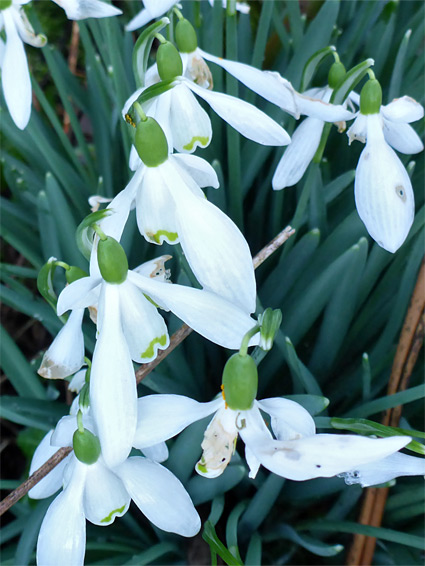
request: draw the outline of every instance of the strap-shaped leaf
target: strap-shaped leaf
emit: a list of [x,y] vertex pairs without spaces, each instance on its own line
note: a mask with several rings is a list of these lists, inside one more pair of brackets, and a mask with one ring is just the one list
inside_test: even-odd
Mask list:
[[156,33],[157,33],[171,22],[168,17],[164,17],[149,26],[139,37],[134,46],[132,58],[133,71],[137,86],[140,87],[144,87],[144,80],[147,67],[150,50]]
[[88,215],[80,224],[77,229],[76,234],[76,242],[78,247],[80,251],[87,260],[91,259],[90,258],[93,241],[93,232],[92,225],[100,221],[107,216],[108,216],[113,212],[109,209],[102,209],[104,210],[99,210]]
[[37,279],[37,287],[39,292],[52,308],[56,313],[57,296],[54,290],[53,283],[53,278],[56,267],[56,263],[57,259],[55,257],[51,257],[43,266],[40,270]]
[[335,46],[328,46],[317,51],[309,58],[304,67],[302,76],[301,83],[300,91],[303,92],[307,89],[315,73],[317,68],[326,57],[336,52]]

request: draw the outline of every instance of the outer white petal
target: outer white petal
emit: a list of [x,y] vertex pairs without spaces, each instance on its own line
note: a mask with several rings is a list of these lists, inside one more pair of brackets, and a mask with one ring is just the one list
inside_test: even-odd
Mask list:
[[131,171],[136,171],[142,164],[142,162],[140,158],[134,145],[131,146],[131,147],[129,159],[129,167]]
[[74,392],[78,394],[81,390],[85,383],[85,380],[87,369],[86,367],[76,373],[75,374],[69,383],[68,386],[69,391]]
[[26,14],[22,8],[15,5],[17,9],[13,9],[14,21],[20,36],[23,41],[28,44],[35,47],[42,47],[46,44],[47,40],[46,36],[42,34],[35,34],[34,30],[26,15]]
[[120,287],[120,304],[122,328],[132,359],[137,362],[144,363],[151,361],[156,358],[158,349],[166,349],[169,344],[168,330],[163,318],[158,312],[156,307],[144,296],[140,289],[131,284],[129,281],[125,281]]
[[356,118],[351,127],[347,131],[347,135],[349,139],[349,145],[356,140],[365,143],[367,135],[367,116],[359,113]]
[[168,439],[176,435],[192,423],[205,417],[217,411],[224,403],[223,399],[219,398],[207,403],[200,403],[187,397],[179,395],[163,395],[159,394],[142,397],[138,399],[138,418],[135,438],[133,443],[134,447],[142,449]]
[[197,147],[204,147],[208,146],[211,140],[212,136],[211,122],[208,115],[198,102],[186,84],[179,84],[173,88],[172,93],[170,109],[170,127],[172,132],[173,146],[180,152],[191,152],[195,151]]
[[[68,415],[61,418],[55,428],[51,438],[51,445],[57,447],[73,447],[73,435],[77,428],[77,423],[76,414],[73,415]],[[97,434],[96,428],[92,418],[87,414],[83,414],[83,423],[84,427],[94,434]]]
[[412,98],[407,96],[404,96],[398,99],[395,99],[387,105],[381,106],[381,112],[385,119],[395,122],[413,122],[421,119],[424,115],[424,109],[421,104],[416,101]]
[[18,34],[13,17],[13,9],[7,9],[2,12],[6,35],[6,45],[4,51],[1,78],[5,100],[10,113],[13,120],[19,129],[23,130],[28,123],[31,112],[31,106],[32,92],[27,60],[22,41]]
[[382,439],[374,439],[351,435],[320,434],[295,440],[285,441],[272,440],[268,442],[262,437],[252,435],[251,439],[247,437],[251,432],[247,426],[244,439],[264,467],[275,473],[290,480],[301,481],[318,477],[330,477],[372,462],[376,462],[401,449],[410,441],[410,437],[393,437]]
[[130,354],[121,326],[119,303],[119,285],[113,285],[105,283],[102,287],[102,291],[99,303],[99,312],[102,312],[101,328],[94,352],[90,380],[90,398],[93,416],[97,426],[104,459],[108,466],[112,467],[122,462],[128,455],[131,449],[137,418],[137,393],[135,376]]
[[[69,455],[57,465],[30,490],[28,494],[30,498],[37,499],[41,499],[49,497],[52,495],[62,487],[62,483],[64,470],[69,461],[71,455]],[[45,436],[35,451],[31,463],[29,474],[30,476],[37,470],[52,456],[57,452],[58,448],[57,446],[51,446],[50,442],[54,430],[50,430]]]
[[139,230],[148,242],[161,244],[165,241],[170,244],[176,244],[179,240],[175,215],[175,205],[169,189],[169,181],[163,174],[163,168],[167,165],[168,161],[158,167],[148,167],[136,198],[136,217]]
[[94,277],[83,277],[66,286],[60,294],[58,298],[57,309],[58,316],[60,316],[69,310],[78,309],[82,309],[91,305],[95,305],[98,301],[101,280]]
[[376,242],[387,251],[394,252],[402,245],[407,236],[414,219],[414,197],[410,179],[403,165],[396,154],[385,141],[379,121],[379,115],[370,115],[368,119],[368,141],[360,157],[355,176],[355,197],[357,210],[369,233]]
[[127,512],[131,498],[119,477],[105,466],[101,457],[97,462],[87,467],[85,488],[84,492],[83,501],[85,515],[88,520],[97,525],[106,526],[114,522],[115,518],[123,516]]
[[130,212],[134,205],[136,195],[142,181],[146,168],[142,163],[127,185],[111,202],[106,208],[113,211],[112,215],[107,216],[99,223],[101,228],[105,234],[114,238],[119,242]]
[[268,413],[271,417],[271,425],[274,433],[278,440],[294,440],[302,437],[315,435],[315,424],[313,419],[309,413],[302,406],[295,402],[284,398],[270,398],[256,402],[259,408]]
[[177,232],[185,255],[194,274],[205,290],[213,292],[232,302],[250,314],[255,310],[256,298],[256,282],[250,249],[244,237],[233,221],[218,208],[204,198],[199,198],[188,190],[175,167],[169,167],[169,176],[174,178],[174,192]]
[[73,468],[71,478],[66,488],[51,504],[42,523],[37,544],[37,564],[41,566],[83,566],[84,561],[86,530],[82,501],[87,467],[73,457]]
[[203,158],[189,154],[175,154],[171,156],[173,160],[178,162],[180,168],[186,171],[196,183],[200,187],[208,187],[219,188],[219,183],[217,174],[213,167]]
[[89,18],[103,18],[122,14],[121,10],[107,3],[100,0],[52,0],[57,4],[64,9],[68,18],[72,20],[79,20]]
[[325,100],[316,99],[297,93],[296,96],[296,103],[300,113],[328,122],[336,122],[354,119],[355,115],[349,111],[342,105],[335,105],[327,102],[325,96]]
[[155,0],[155,3],[148,0],[144,1],[145,8],[140,11],[125,27],[126,31],[133,31],[143,26],[150,21],[155,18],[157,18],[166,12],[176,3],[175,0]]
[[116,471],[135,503],[151,522],[164,531],[176,533],[182,536],[190,537],[195,535],[199,530],[201,525],[200,519],[188,494],[179,480],[168,470],[157,463],[144,458],[135,457],[127,460],[118,467]]
[[279,190],[288,186],[294,185],[301,179],[314,156],[319,145],[324,125],[324,121],[314,118],[306,118],[297,128],[293,134],[291,143],[286,149],[275,171],[272,181],[273,190]]
[[243,417],[246,425],[240,428],[239,433],[245,444],[245,455],[248,466],[250,470],[249,475],[251,479],[255,478],[258,472],[261,463],[256,454],[251,448],[251,444],[254,440],[254,446],[257,441],[266,443],[270,443],[272,440],[272,436],[264,421],[258,407],[262,408],[259,402],[255,401],[252,409],[243,412]]
[[409,124],[401,122],[394,122],[384,119],[383,124],[384,128],[383,129],[385,139],[388,144],[398,151],[405,154],[413,154],[421,152],[424,148],[422,141],[416,132]]
[[[129,272],[128,278],[154,300],[158,304],[163,304],[198,333],[217,344],[230,349],[239,349],[243,336],[255,325],[255,321],[245,312],[230,302],[212,293],[202,290],[190,288],[175,284],[171,285],[139,276],[134,273]],[[259,338],[257,334],[250,340],[250,345],[259,344]]]
[[142,448],[143,455],[147,457],[147,458],[156,462],[161,463],[168,459],[169,455],[168,447],[165,442],[161,442],[152,446]]
[[42,377],[50,379],[62,379],[71,375],[78,371],[84,364],[84,355],[85,351],[84,344],[84,338],[81,325],[84,313],[84,309],[74,309],[71,313],[67,321],[43,356],[42,362],[38,372]]
[[254,92],[293,115],[297,115],[297,109],[294,96],[295,91],[290,82],[285,79],[275,72],[262,71],[251,66],[238,62],[227,60],[210,54],[198,48],[197,51],[204,59],[215,63],[223,68]]
[[256,476],[261,465],[261,463],[256,457],[247,444],[246,446],[245,444],[245,458],[249,468],[249,478],[254,479],[255,479]]
[[167,281],[170,275],[170,270],[165,268],[165,264],[168,260],[172,259],[172,255],[162,255],[143,263],[134,269],[132,270],[135,272],[146,277],[154,278],[160,281]]
[[348,485],[359,483],[364,487],[385,483],[397,477],[404,476],[411,476],[420,475],[425,476],[425,458],[411,456],[399,453],[395,453],[383,459],[373,463],[360,466],[341,475],[345,480]]
[[214,92],[202,88],[187,79],[183,78],[182,80],[190,89],[207,102],[216,113],[240,133],[247,138],[264,145],[278,146],[290,144],[290,138],[286,131],[278,124],[263,112],[252,105],[240,99],[222,93]]
[[122,117],[125,118],[125,116],[128,112],[133,103],[136,101],[146,88],[147,87],[142,87],[138,89],[137,89],[127,100],[124,105],[122,111]]

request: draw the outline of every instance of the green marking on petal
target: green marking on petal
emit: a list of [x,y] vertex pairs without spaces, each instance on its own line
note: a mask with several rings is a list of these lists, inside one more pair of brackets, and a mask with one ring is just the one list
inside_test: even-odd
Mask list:
[[116,515],[122,513],[125,509],[126,506],[124,504],[122,507],[111,511],[109,515],[100,521],[102,523],[108,523],[113,519],[114,515]]
[[141,358],[152,358],[154,355],[154,348],[155,344],[159,344],[161,346],[165,347],[165,346],[167,342],[167,335],[165,334],[160,337],[155,337],[150,343],[147,349],[141,354]]
[[183,147],[184,150],[191,151],[194,147],[195,143],[198,142],[201,146],[202,147],[206,147],[210,141],[208,137],[198,136],[194,136],[190,142],[184,146]]
[[206,467],[206,466],[198,462],[196,466],[197,470],[205,475],[208,471]]
[[170,232],[166,230],[160,230],[155,233],[147,233],[148,238],[158,244],[162,243],[161,242],[161,236],[166,237],[169,243],[175,242],[178,238],[178,233],[172,232]]

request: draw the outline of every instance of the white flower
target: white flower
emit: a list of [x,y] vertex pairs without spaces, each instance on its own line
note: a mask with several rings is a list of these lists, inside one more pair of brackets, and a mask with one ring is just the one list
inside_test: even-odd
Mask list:
[[[11,0],[10,5],[4,9],[0,11],[0,30],[4,28],[6,35],[5,45],[2,53],[1,70],[1,78],[4,97],[11,116],[17,127],[22,130],[27,126],[30,117],[31,109],[32,91],[28,65],[23,43],[27,43],[35,47],[42,47],[47,42],[44,35],[36,35],[23,10],[22,5],[28,3],[30,0]],[[4,43],[1,38],[0,43]]]
[[109,17],[122,14],[122,11],[114,6],[102,0],[52,0],[57,4],[64,9],[68,19],[73,20],[80,20],[88,18],[100,18]]
[[[155,304],[170,310],[197,332],[206,338],[226,348],[237,349],[245,333],[255,325],[253,319],[237,306],[211,292],[168,283],[133,271],[128,271],[125,281],[120,284],[107,283],[92,266],[90,277],[81,278],[67,286],[59,296],[57,308],[59,316],[68,310],[80,309],[98,303],[98,337],[93,356],[90,383],[90,401],[103,451],[103,456],[108,465],[113,466],[123,461],[129,454],[136,424],[137,398],[136,384],[132,361],[147,362],[155,359],[158,349],[168,348],[169,342],[167,328]],[[155,274],[158,262],[154,260],[150,263]],[[251,343],[258,343],[258,336]]]
[[[148,101],[143,107],[146,114],[156,119],[165,132],[170,145],[180,152],[194,152],[197,147],[205,147],[209,145],[212,135],[211,122],[208,115],[197,101],[193,93],[204,99],[216,113],[240,133],[247,138],[263,145],[280,146],[290,144],[290,137],[283,128],[263,112],[252,105],[238,98],[222,93],[214,92],[200,86],[186,76],[186,66],[190,60],[190,54],[182,53],[183,75],[174,79],[173,88]],[[155,65],[147,71],[145,79],[146,86],[137,90],[126,102],[122,111],[124,118],[131,106],[147,88],[160,80]],[[200,83],[205,85],[205,80]]]
[[170,244],[181,243],[183,251],[194,274],[205,290],[215,293],[235,304],[248,313],[255,311],[256,297],[256,286],[251,254],[247,242],[238,228],[221,210],[206,199],[200,187],[211,186],[217,188],[219,183],[215,171],[206,161],[199,157],[185,154],[171,154],[165,162],[156,167],[147,167],[141,162],[136,172],[125,189],[112,202],[108,207],[116,212],[101,223],[103,227],[107,221],[108,226],[124,223],[131,208],[136,205],[137,224],[141,233],[148,242],[161,244],[165,241]]
[[[187,397],[175,395],[154,395],[139,398],[138,423],[133,445],[139,448],[163,441],[177,434],[190,424],[213,413],[216,413],[206,430],[202,445],[203,455],[196,468],[199,474],[214,478],[223,472],[233,454],[238,433],[245,444],[245,454],[251,478],[255,477],[260,465],[285,478],[298,481],[321,477],[329,477],[354,470],[369,464],[379,470],[382,461],[410,443],[410,437],[398,436],[382,439],[373,439],[352,435],[316,434],[314,422],[309,413],[297,403],[283,398],[273,398],[260,401],[255,400],[251,409],[239,411],[230,409],[221,397],[207,403],[199,403]],[[274,438],[265,423],[260,410],[270,415]],[[397,470],[393,469],[395,478]]]
[[410,179],[404,166],[390,145],[405,153],[418,152],[423,149],[423,144],[408,122],[415,121],[423,116],[423,107],[410,98],[404,97],[385,106],[381,106],[379,113],[365,114],[360,113],[347,133],[350,140],[366,141],[366,146],[361,154],[356,171],[355,184],[355,197],[357,210],[371,237],[383,248],[394,253],[404,243],[414,219],[414,195]]
[[[57,496],[48,509],[40,529],[37,546],[37,562],[40,566],[51,565],[78,566],[84,564],[86,519],[92,523],[101,526],[106,526],[127,512],[131,498],[136,504],[142,513],[155,525],[165,531],[188,537],[194,536],[200,529],[200,519],[189,496],[181,483],[172,473],[157,462],[144,457],[130,457],[115,468],[107,467],[101,454],[95,463],[88,465],[81,462],[72,452],[28,493],[34,500],[51,496],[63,486],[63,491]],[[72,436],[77,427],[75,415],[62,418],[54,431],[50,431],[44,438],[34,454],[30,470],[30,475],[56,452],[58,447],[72,446]],[[84,427],[95,433],[95,426],[89,416],[84,415]]]
[[[236,2],[236,10],[238,11],[242,14],[248,14],[250,11],[250,6],[245,2]],[[222,0],[222,7],[225,8],[227,7],[227,0]],[[213,6],[215,0],[208,0],[209,4]]]
[[126,31],[133,31],[143,26],[153,19],[158,18],[167,12],[177,3],[176,0],[143,0],[144,7],[125,27]]

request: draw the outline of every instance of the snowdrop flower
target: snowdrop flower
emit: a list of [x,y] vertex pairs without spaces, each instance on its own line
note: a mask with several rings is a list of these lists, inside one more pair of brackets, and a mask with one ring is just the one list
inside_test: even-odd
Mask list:
[[404,166],[390,145],[405,153],[418,152],[423,149],[423,144],[408,123],[420,119],[424,113],[422,106],[409,97],[398,99],[385,106],[381,106],[382,92],[378,81],[373,76],[363,87],[360,97],[360,113],[347,133],[351,142],[354,139],[364,142],[366,139],[366,146],[361,154],[356,171],[355,182],[355,199],[358,212],[370,235],[382,247],[393,254],[402,245],[408,234],[414,218],[414,194],[409,176]]
[[176,0],[143,0],[144,7],[125,27],[125,31],[133,31],[143,26],[153,19],[158,18],[169,11],[176,3]]
[[[139,448],[167,439],[177,434],[190,424],[209,415],[215,414],[206,430],[202,446],[203,454],[196,467],[197,472],[207,477],[217,477],[224,471],[234,451],[238,434],[245,443],[245,455],[250,471],[249,477],[255,478],[261,464],[273,473],[292,480],[301,481],[319,477],[331,477],[341,473],[354,471],[368,465],[379,470],[381,465],[388,470],[387,458],[408,444],[411,437],[399,436],[382,439],[373,439],[352,435],[316,434],[314,421],[310,415],[301,405],[281,397],[256,401],[257,379],[255,363],[248,355],[240,367],[241,354],[234,354],[226,365],[223,376],[223,398],[218,398],[208,403],[200,403],[184,396],[174,395],[153,395],[139,398],[138,423],[134,443]],[[260,411],[270,415],[273,436],[266,424]],[[396,475],[397,468],[391,468]]]
[[114,468],[107,466],[103,458],[96,436],[95,424],[88,413],[83,416],[84,432],[79,431],[75,415],[62,418],[54,431],[50,431],[44,438],[34,454],[30,470],[30,475],[52,456],[59,447],[75,447],[73,451],[29,492],[30,498],[39,499],[49,497],[63,488],[48,509],[40,529],[37,545],[37,564],[42,565],[67,565],[78,566],[84,564],[86,520],[96,525],[107,526],[126,513],[132,499],[144,515],[155,525],[165,531],[188,537],[194,536],[200,529],[200,519],[188,494],[179,480],[168,470],[155,461],[139,456],[129,458]]
[[68,19],[73,20],[80,20],[88,18],[100,18],[109,17],[122,14],[122,11],[114,6],[102,0],[52,0],[57,4],[64,9]]
[[[31,0],[4,0],[0,8],[0,30],[4,29],[6,36],[5,44],[2,50],[1,73],[2,86],[5,100],[11,116],[17,127],[22,130],[27,126],[30,117],[32,94],[31,84],[27,60],[23,44],[24,42],[35,47],[42,47],[47,41],[45,35],[36,35],[23,10],[22,5],[27,3]],[[0,39],[0,44],[4,42]]]
[[[114,466],[123,461],[129,454],[137,419],[137,390],[132,361],[147,362],[155,359],[158,349],[168,348],[169,342],[167,328],[163,319],[157,310],[157,304],[170,310],[201,335],[224,347],[235,349],[239,346],[241,338],[253,324],[251,317],[235,305],[213,293],[207,291],[171,284],[129,270],[125,254],[119,243],[110,236],[98,243],[97,249],[98,269],[91,267],[91,275],[77,280],[65,288],[59,296],[57,308],[59,316],[68,310],[82,309],[90,305],[98,304],[97,328],[98,336],[93,356],[90,384],[90,402],[103,450],[103,457],[108,465]],[[157,270],[156,262],[152,262],[153,272]]]
[[[127,186],[108,207],[117,212],[117,218],[126,219],[131,208],[136,204],[136,214],[139,230],[148,242],[161,244],[165,241],[170,244],[181,243],[185,255],[194,274],[205,290],[215,293],[230,301],[248,313],[255,311],[256,291],[255,278],[251,255],[247,242],[237,227],[221,210],[206,199],[200,187],[211,186],[217,188],[219,183],[214,169],[202,158],[186,154],[169,154],[167,142],[163,131],[152,118],[140,122],[137,128],[135,143],[141,158],[139,167]],[[105,220],[112,224],[116,221],[113,215]]]
[[[247,3],[243,2],[236,2],[236,10],[240,12],[242,14],[248,14],[250,11],[250,7]],[[225,8],[227,7],[227,0],[222,0],[222,7]],[[209,4],[213,6],[215,0],[208,0]]]
[[171,81],[167,90],[149,100],[143,106],[145,113],[157,120],[165,132],[170,145],[180,152],[194,152],[198,146],[203,148],[209,145],[212,135],[211,122],[208,115],[196,100],[194,93],[205,100],[216,113],[246,138],[264,145],[278,146],[290,143],[290,137],[284,129],[264,113],[245,101],[223,93],[214,92],[200,86],[185,76],[187,57],[181,58],[177,50],[171,43],[164,40],[157,51],[157,64],[147,70],[145,80],[146,86],[139,89],[128,99],[123,109],[123,117],[127,116],[132,106],[148,87],[160,81]]

